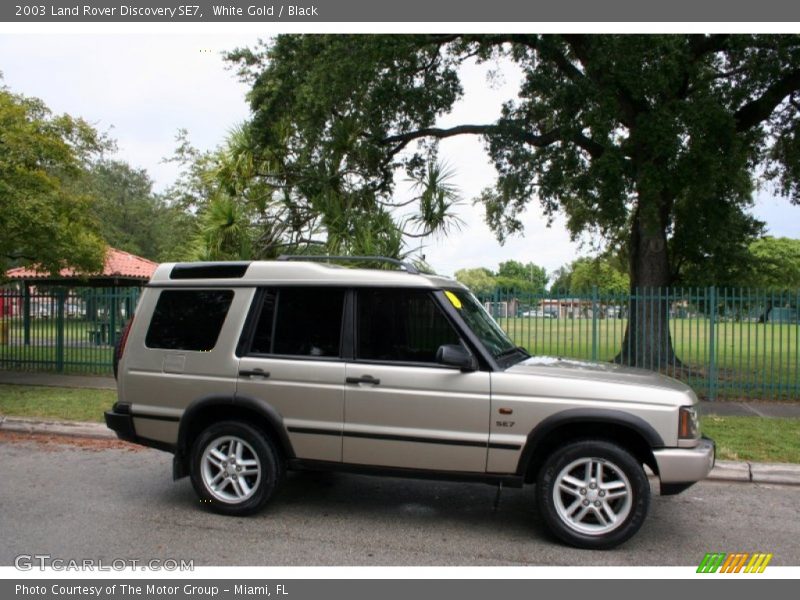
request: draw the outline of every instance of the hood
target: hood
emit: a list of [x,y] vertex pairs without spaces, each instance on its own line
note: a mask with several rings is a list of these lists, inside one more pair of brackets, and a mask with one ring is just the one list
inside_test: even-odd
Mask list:
[[652,371],[614,364],[546,356],[533,356],[506,369],[506,373],[556,377],[609,383],[622,385],[645,386],[673,390],[679,392],[694,394],[689,386],[677,380]]

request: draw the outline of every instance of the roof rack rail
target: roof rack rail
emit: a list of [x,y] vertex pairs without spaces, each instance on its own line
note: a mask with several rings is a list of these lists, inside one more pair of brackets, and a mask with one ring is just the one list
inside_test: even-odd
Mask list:
[[324,255],[281,255],[276,259],[280,261],[304,261],[319,262],[342,261],[365,261],[384,262],[396,265],[410,274],[419,274],[419,270],[413,265],[395,258],[379,256],[346,256]]

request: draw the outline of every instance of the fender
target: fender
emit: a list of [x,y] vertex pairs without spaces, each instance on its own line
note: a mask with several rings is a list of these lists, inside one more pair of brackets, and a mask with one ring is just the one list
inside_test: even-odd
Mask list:
[[663,447],[665,442],[654,428],[642,418],[623,411],[609,409],[577,408],[563,411],[547,417],[542,421],[529,433],[518,463],[517,474],[524,474],[534,457],[537,448],[547,435],[557,428],[568,424],[585,423],[596,424],[600,423],[620,425],[638,434],[647,442],[651,449]]
[[236,396],[213,396],[201,398],[192,402],[184,411],[179,424],[178,437],[173,466],[173,478],[178,479],[188,474],[186,460],[189,451],[188,440],[191,424],[198,415],[210,408],[224,407],[245,409],[256,413],[270,424],[278,437],[276,441],[285,453],[287,459],[293,459],[295,454],[281,415],[273,406],[264,400],[235,395]]

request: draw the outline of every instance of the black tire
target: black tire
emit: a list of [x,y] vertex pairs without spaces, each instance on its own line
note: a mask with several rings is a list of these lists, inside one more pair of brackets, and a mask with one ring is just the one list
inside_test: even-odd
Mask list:
[[[216,423],[205,429],[194,441],[191,452],[190,475],[193,486],[202,504],[219,513],[234,516],[245,516],[257,512],[270,500],[282,479],[285,468],[279,452],[272,440],[260,429],[240,421],[233,420]],[[205,458],[207,449],[213,460],[212,448],[224,455],[224,468],[213,465]],[[229,453],[241,447],[241,458],[231,460]],[[222,477],[214,490],[206,481],[213,481],[213,475]],[[254,468],[258,469],[258,475],[247,474]],[[257,466],[252,465],[253,461],[257,461]]]
[[[646,518],[650,501],[650,486],[641,464],[631,453],[614,443],[602,440],[581,440],[566,444],[553,452],[546,460],[539,472],[536,487],[536,498],[540,513],[548,529],[563,542],[580,548],[601,549],[614,547],[626,541],[638,531]],[[598,469],[601,473],[600,485],[596,477]],[[616,514],[618,522],[613,521],[612,514]],[[564,485],[557,488],[560,480]]]

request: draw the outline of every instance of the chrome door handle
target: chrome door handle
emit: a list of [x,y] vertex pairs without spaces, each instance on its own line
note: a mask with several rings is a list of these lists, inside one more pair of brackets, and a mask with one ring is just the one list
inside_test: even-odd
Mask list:
[[358,384],[363,383],[375,385],[379,385],[381,380],[369,375],[364,375],[360,377],[347,377],[345,382],[352,384]]
[[244,377],[255,377],[268,378],[270,375],[270,373],[265,371],[262,369],[255,369],[251,370],[239,370],[239,376]]

